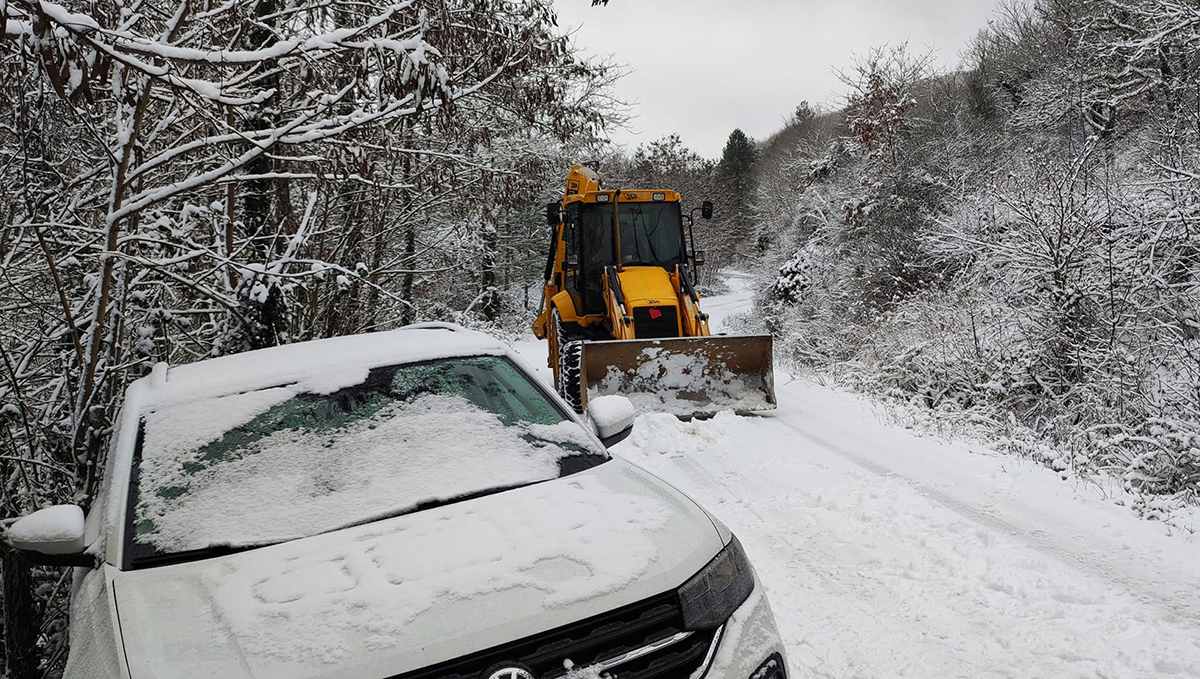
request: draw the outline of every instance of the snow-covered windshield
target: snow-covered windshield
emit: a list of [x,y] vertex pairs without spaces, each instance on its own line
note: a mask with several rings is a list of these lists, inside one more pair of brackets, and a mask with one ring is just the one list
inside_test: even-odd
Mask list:
[[147,413],[132,485],[127,550],[130,566],[170,562],[170,555],[247,547],[295,539],[499,490],[556,478],[604,462],[606,453],[504,357],[473,357],[381,368],[339,380],[334,377],[168,406]]

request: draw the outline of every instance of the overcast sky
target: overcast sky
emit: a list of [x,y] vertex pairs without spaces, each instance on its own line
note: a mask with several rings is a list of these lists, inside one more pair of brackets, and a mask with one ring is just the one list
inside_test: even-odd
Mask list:
[[718,157],[729,134],[736,126],[758,139],[778,130],[800,101],[805,100],[830,108],[839,106],[843,89],[833,70],[848,67],[854,55],[866,53],[873,46],[907,41],[915,52],[933,48],[941,65],[953,68],[971,37],[986,24],[997,0],[610,0],[608,7],[591,7],[591,0],[553,0],[563,29],[577,28],[576,43],[592,55],[610,55],[633,71],[618,84],[618,96],[635,103],[630,130],[615,132],[614,140],[632,147],[678,131],[688,146],[708,157]]

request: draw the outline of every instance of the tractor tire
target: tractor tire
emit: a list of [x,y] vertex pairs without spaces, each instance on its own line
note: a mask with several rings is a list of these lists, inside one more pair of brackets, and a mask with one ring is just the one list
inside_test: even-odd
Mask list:
[[569,406],[577,413],[583,413],[583,407],[580,382],[581,376],[582,342],[578,341],[571,341],[563,349],[561,355],[561,362],[562,385],[560,393]]
[[554,326],[553,330],[557,344],[557,351],[558,363],[556,373],[556,388],[558,392],[571,408],[577,413],[583,413],[581,386],[581,374],[582,342],[569,339],[558,311],[554,310],[552,316]]

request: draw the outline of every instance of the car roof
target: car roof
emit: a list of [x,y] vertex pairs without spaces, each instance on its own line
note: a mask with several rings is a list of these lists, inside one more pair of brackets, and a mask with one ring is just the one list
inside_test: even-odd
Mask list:
[[339,375],[351,376],[376,367],[463,356],[490,355],[505,355],[509,353],[504,345],[492,337],[450,323],[422,323],[393,330],[302,342],[224,356],[176,366],[157,365],[150,376],[139,381],[145,390],[143,406],[147,408],[261,389],[315,379],[322,383],[336,382]]

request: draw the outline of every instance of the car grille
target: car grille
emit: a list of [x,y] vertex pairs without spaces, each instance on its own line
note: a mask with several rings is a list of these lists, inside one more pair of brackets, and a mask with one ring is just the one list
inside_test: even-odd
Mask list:
[[443,663],[393,677],[388,679],[487,679],[487,672],[499,666],[518,664],[526,666],[540,679],[556,679],[567,675],[566,660],[572,667],[583,668],[599,665],[603,670],[602,675],[618,679],[687,679],[709,662],[718,630],[686,632],[682,629],[682,618],[674,592],[576,623]]
[[[660,306],[656,307],[634,307],[633,313],[635,336],[639,339],[670,338],[679,336],[677,309],[673,306]],[[656,311],[658,317],[653,317]]]

